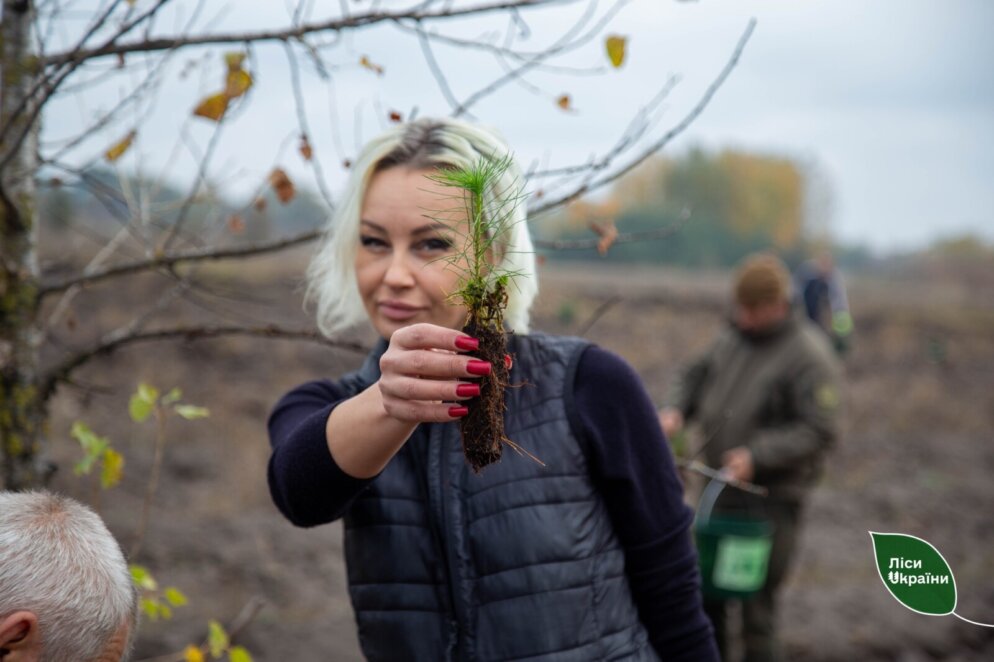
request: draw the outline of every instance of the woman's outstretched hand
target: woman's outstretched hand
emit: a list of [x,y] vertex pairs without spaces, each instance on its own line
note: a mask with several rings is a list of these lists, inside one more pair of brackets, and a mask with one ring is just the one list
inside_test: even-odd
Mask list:
[[480,387],[473,379],[489,374],[492,368],[490,363],[466,354],[478,348],[478,341],[459,331],[427,323],[418,323],[397,330],[391,336],[389,347],[380,359],[381,376],[378,383],[384,409],[389,416],[397,420],[410,423],[427,422],[447,422],[465,415],[469,410],[460,402],[479,395]]

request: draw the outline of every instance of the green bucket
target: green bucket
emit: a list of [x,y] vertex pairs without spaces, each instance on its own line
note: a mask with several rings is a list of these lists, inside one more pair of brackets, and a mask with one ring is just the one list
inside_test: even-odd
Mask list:
[[749,597],[761,589],[766,579],[772,541],[773,525],[769,520],[759,517],[722,515],[718,517],[710,517],[714,504],[725,485],[724,481],[712,480],[704,491],[695,521],[694,528],[702,579],[703,593],[709,597],[726,599]]

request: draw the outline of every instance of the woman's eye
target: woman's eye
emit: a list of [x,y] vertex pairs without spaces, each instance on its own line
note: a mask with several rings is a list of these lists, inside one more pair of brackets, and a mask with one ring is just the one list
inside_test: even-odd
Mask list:
[[433,251],[447,251],[452,247],[452,243],[450,240],[442,238],[433,238],[422,241],[418,246],[424,250]]
[[370,248],[379,248],[386,247],[387,244],[381,239],[376,237],[365,235],[360,235],[360,242],[363,247]]

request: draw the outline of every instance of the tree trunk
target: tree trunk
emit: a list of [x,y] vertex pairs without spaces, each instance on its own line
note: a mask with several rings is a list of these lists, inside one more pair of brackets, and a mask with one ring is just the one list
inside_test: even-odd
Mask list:
[[38,127],[36,122],[19,146],[14,143],[23,134],[33,110],[31,100],[27,98],[39,72],[30,39],[34,11],[30,0],[4,0],[0,28],[0,129],[5,133],[0,145],[0,158],[4,158],[13,149],[16,153],[0,173],[0,464],[0,489],[20,489],[41,486],[49,474],[41,460],[46,406],[38,388],[38,374],[40,334],[38,328],[38,292],[39,274],[36,254],[37,232],[35,179]]

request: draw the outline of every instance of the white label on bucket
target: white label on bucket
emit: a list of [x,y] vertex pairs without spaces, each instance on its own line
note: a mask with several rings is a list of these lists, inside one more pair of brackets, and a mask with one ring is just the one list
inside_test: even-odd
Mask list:
[[760,588],[765,580],[770,549],[772,542],[769,538],[751,538],[732,536],[725,536],[719,540],[716,552],[716,558],[712,576],[714,586],[721,589],[736,591],[751,591]]

